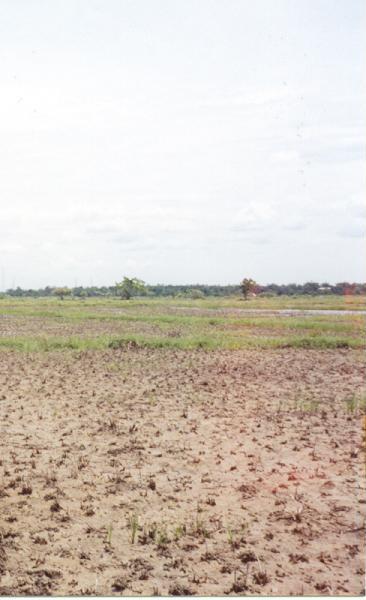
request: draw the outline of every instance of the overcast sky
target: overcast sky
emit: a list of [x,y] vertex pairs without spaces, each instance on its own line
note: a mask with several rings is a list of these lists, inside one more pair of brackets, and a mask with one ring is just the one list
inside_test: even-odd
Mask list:
[[125,275],[136,276],[150,283],[236,283],[247,275],[261,282],[365,280],[365,222],[366,4],[365,0],[38,0],[0,0],[1,217],[0,226],[1,287],[23,286],[113,284]]

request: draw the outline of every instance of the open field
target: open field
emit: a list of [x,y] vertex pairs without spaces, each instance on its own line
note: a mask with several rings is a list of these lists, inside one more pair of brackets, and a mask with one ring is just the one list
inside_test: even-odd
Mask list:
[[[0,595],[81,594],[95,595],[264,594],[360,595],[364,588],[365,450],[365,424],[366,400],[364,352],[365,298],[258,298],[245,303],[237,299],[175,300],[0,300]],[[341,314],[276,313],[292,307],[301,311],[329,308]],[[247,308],[269,312],[245,312]]]
[[[260,299],[245,302],[239,299],[173,300],[152,299],[123,301],[115,299],[66,300],[61,302],[54,299],[41,300],[25,299],[0,301],[0,348],[11,348],[31,351],[69,348],[78,350],[115,348],[129,341],[145,347],[167,347],[185,349],[205,348],[211,349],[280,348],[288,347],[325,348],[350,347],[359,348],[364,346],[365,302],[364,297],[321,297],[280,298]],[[279,315],[277,311],[292,308],[299,312]],[[321,309],[338,310],[339,314],[321,313]],[[319,310],[317,314],[307,314],[306,310]]]

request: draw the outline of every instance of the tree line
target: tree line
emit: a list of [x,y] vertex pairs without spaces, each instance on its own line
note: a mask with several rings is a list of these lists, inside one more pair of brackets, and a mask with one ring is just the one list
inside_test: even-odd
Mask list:
[[287,284],[275,284],[261,285],[250,279],[244,279],[239,285],[209,285],[203,284],[181,285],[162,284],[148,285],[136,278],[125,278],[121,282],[117,282],[111,286],[96,286],[56,287],[48,286],[38,289],[24,289],[20,287],[6,290],[0,297],[31,297],[35,298],[56,296],[62,299],[69,296],[78,298],[97,297],[120,297],[124,299],[128,299],[134,296],[161,297],[182,297],[197,299],[208,297],[232,296],[244,294],[244,298],[251,295],[272,297],[270,296],[327,295],[366,295],[366,283],[342,282],[336,284],[309,282],[302,284],[291,283]]

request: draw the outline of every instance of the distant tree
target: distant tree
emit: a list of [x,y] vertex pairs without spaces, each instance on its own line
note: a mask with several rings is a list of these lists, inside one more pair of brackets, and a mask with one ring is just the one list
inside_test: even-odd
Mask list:
[[245,300],[247,300],[250,293],[251,294],[256,293],[258,286],[256,282],[252,279],[248,278],[244,278],[241,283],[240,286],[243,295]]
[[312,282],[306,282],[303,286],[303,293],[309,295],[314,295],[318,293],[319,289],[319,284],[311,281]]
[[203,291],[202,290],[195,288],[193,288],[186,292],[186,296],[192,299],[204,299],[205,297],[205,295]]
[[50,286],[46,286],[43,290],[39,290],[39,295],[42,296],[42,295],[47,296],[51,296],[53,293],[53,288]]
[[323,282],[319,285],[318,290],[318,292],[322,294],[328,294],[332,293],[332,286],[327,282]]
[[116,282],[116,291],[117,295],[124,299],[129,299],[133,296],[142,295],[146,295],[146,287],[145,282],[141,280],[136,278],[129,278],[125,276],[122,282]]
[[53,294],[58,298],[62,300],[64,300],[65,296],[70,296],[71,294],[71,289],[70,289],[66,287],[58,287],[60,288],[56,288],[53,290]]
[[23,290],[18,286],[17,287],[17,288],[13,290],[12,296],[13,295],[15,297],[22,297],[24,294]]

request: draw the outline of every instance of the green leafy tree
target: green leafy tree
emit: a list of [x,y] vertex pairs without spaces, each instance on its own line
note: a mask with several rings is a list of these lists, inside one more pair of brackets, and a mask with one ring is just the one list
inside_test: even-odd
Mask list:
[[71,294],[71,289],[70,289],[66,287],[58,287],[60,288],[56,288],[53,290],[53,294],[58,298],[62,300],[64,300],[65,296],[70,296]]
[[256,282],[252,279],[248,278],[244,278],[241,283],[240,286],[242,292],[245,300],[248,300],[249,293],[250,294],[256,293],[258,286]]
[[124,299],[129,299],[134,296],[142,295],[146,295],[146,287],[145,282],[141,280],[136,278],[129,278],[125,276],[121,282],[116,282],[116,291],[117,295]]

